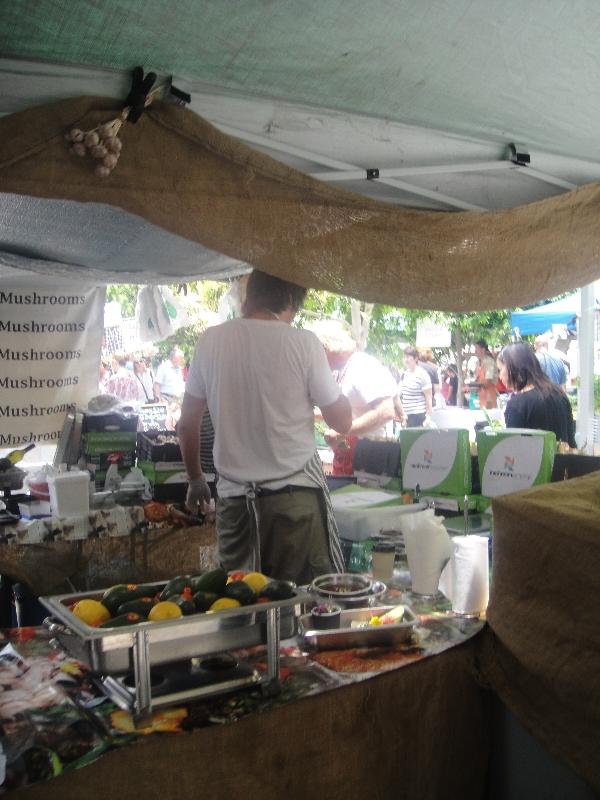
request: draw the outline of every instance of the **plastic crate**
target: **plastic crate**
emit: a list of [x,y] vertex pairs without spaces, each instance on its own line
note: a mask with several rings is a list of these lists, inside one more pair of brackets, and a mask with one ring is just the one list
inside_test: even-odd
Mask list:
[[121,414],[112,412],[103,414],[84,414],[82,426],[82,432],[85,434],[91,432],[133,432],[137,431],[138,425],[138,415],[133,413],[129,414]]
[[155,441],[161,435],[161,431],[146,431],[148,432],[138,433],[137,444],[137,449],[138,459],[155,462],[182,462],[182,456],[179,441],[160,444]]
[[137,437],[135,432],[89,432],[84,435],[84,446],[86,455],[90,456],[110,453],[115,452],[135,452]]

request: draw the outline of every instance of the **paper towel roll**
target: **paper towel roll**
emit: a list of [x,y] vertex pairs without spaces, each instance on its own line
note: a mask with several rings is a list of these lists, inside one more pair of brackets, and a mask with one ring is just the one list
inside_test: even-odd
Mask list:
[[433,510],[428,510],[418,515],[412,515],[403,519],[404,539],[409,571],[411,576],[412,591],[418,594],[434,595],[437,591],[441,572],[451,553],[451,542],[441,517],[435,517]]
[[483,536],[471,535],[467,536],[457,536],[452,539],[452,555],[441,576],[438,588],[451,600],[453,611],[460,614],[480,614],[486,610],[489,599],[489,575],[488,538]]

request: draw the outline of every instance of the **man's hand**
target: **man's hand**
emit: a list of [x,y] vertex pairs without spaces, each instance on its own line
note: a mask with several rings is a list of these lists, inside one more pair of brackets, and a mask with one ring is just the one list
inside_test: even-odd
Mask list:
[[334,447],[341,442],[345,441],[346,435],[333,430],[333,428],[329,428],[323,433],[323,437],[327,443],[330,447]]
[[210,502],[211,498],[211,494],[209,486],[204,477],[199,477],[189,481],[185,504],[187,509],[194,514],[197,514],[199,509],[203,514],[205,510],[204,506]]

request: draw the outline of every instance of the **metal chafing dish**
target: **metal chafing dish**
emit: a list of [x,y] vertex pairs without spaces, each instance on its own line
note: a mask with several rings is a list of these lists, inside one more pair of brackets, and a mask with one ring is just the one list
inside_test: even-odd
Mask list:
[[[153,706],[179,702],[183,698],[164,696],[153,703],[151,669],[159,665],[262,644],[267,644],[267,673],[264,677],[253,675],[240,684],[259,683],[276,690],[279,677],[279,640],[295,635],[297,628],[296,607],[311,601],[311,594],[296,590],[294,598],[220,611],[214,614],[198,614],[157,622],[144,622],[112,629],[94,628],[79,620],[68,607],[83,598],[100,600],[104,591],[41,597],[40,602],[50,611],[52,618],[47,621],[48,627],[58,642],[69,654],[87,664],[100,678],[106,691],[117,704],[132,711],[137,718],[147,717]],[[188,693],[187,697],[199,697],[239,688],[236,682],[224,689],[217,684],[198,688],[195,693]],[[132,687],[127,691],[118,675],[133,673]],[[162,583],[151,584],[159,591],[166,585]]]

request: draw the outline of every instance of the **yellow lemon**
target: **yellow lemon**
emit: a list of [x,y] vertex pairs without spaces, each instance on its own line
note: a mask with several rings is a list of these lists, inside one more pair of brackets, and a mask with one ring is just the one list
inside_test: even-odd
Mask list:
[[183,616],[182,610],[176,603],[169,601],[162,601],[153,606],[148,615],[148,621],[159,621],[177,618]]
[[241,607],[241,603],[238,601],[231,598],[227,598],[223,597],[225,598],[220,598],[213,603],[207,611],[212,612],[229,609]]
[[258,596],[263,589],[270,581],[266,576],[259,572],[250,572],[242,579],[253,591]]
[[90,599],[82,599],[75,604],[72,611],[80,620],[89,625],[95,627],[110,619],[111,615],[109,611],[103,604],[96,600]]

